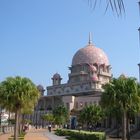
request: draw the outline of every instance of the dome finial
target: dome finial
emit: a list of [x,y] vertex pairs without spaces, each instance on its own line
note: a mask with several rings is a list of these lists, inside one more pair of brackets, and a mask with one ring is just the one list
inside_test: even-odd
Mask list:
[[92,43],[92,35],[90,31],[89,33],[89,42],[88,42],[90,46]]

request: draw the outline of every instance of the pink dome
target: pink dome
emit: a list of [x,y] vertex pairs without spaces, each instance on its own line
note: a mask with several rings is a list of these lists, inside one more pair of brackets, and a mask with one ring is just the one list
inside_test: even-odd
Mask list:
[[93,76],[92,79],[94,81],[98,81],[98,77],[97,76]]
[[109,61],[106,55],[102,49],[96,47],[91,44],[90,44],[85,47],[77,51],[72,60],[72,65],[83,64],[87,63],[88,64],[93,64],[97,63],[98,64],[102,64],[109,65]]

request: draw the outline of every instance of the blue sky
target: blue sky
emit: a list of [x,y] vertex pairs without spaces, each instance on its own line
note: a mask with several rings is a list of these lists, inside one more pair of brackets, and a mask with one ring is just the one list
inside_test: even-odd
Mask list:
[[119,18],[108,9],[107,13],[104,16],[104,2],[99,7],[99,4],[93,12],[89,7],[87,0],[0,0],[0,70],[0,82],[9,76],[14,76],[18,75],[28,77],[36,84],[41,84],[45,87],[52,84],[51,78],[53,74],[57,72],[60,73],[63,79],[62,83],[67,82],[69,72],[68,67],[71,66],[72,58],[77,50],[87,45],[89,32],[92,32],[93,36],[93,41],[96,46],[103,49],[106,53],[112,66],[112,72],[114,77],[118,77],[121,73],[138,78],[138,62],[140,62],[140,50],[138,36],[138,30],[140,20],[137,0],[130,1],[126,1],[126,12],[125,16]]

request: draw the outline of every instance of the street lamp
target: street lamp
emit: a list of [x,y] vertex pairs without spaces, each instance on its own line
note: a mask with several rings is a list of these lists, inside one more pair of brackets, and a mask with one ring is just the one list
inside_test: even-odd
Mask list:
[[1,120],[2,112],[0,112],[0,128],[1,126]]
[[1,128],[1,124],[2,114],[2,110],[0,106],[0,126]]
[[2,115],[2,109],[0,107],[0,133],[2,129],[1,125]]
[[[140,115],[137,115],[136,122],[137,120],[137,127],[139,130],[140,126]],[[140,46],[140,27],[138,28],[139,36],[139,48]],[[140,82],[140,63],[138,64],[139,70],[139,84]],[[138,2],[139,8],[139,16],[140,14],[140,1]]]
[[[138,30],[139,34],[139,47],[140,45],[140,26]],[[140,63],[138,64],[139,70],[139,83],[140,81]],[[140,1],[139,4],[140,6]]]
[[140,63],[138,64],[139,70],[139,83],[140,81]]

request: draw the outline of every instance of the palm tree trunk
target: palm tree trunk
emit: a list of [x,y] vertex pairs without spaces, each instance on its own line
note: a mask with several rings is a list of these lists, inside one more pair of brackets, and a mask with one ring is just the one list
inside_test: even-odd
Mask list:
[[22,122],[22,116],[20,112],[18,116],[19,117],[18,121],[19,127],[18,125],[19,130],[18,134],[21,134],[22,130],[22,125],[21,120]]
[[16,120],[14,131],[14,140],[18,140],[18,128],[19,124],[18,121],[19,117],[19,113],[18,109],[15,113],[15,122]]
[[[8,111],[8,120],[12,119],[11,118],[10,115],[11,115],[10,111]],[[8,125],[10,125],[10,121],[8,121]]]
[[127,119],[127,140],[130,140],[130,120],[128,116]]
[[23,125],[21,126],[22,132],[25,124],[25,119],[24,121],[25,116],[24,118],[25,114],[22,114],[22,120],[21,118],[22,122],[21,124]]
[[126,111],[124,109],[123,113],[122,122],[122,140],[126,140],[126,120],[127,116],[126,115]]
[[117,124],[117,138],[119,138],[119,123],[118,118],[116,118]]

